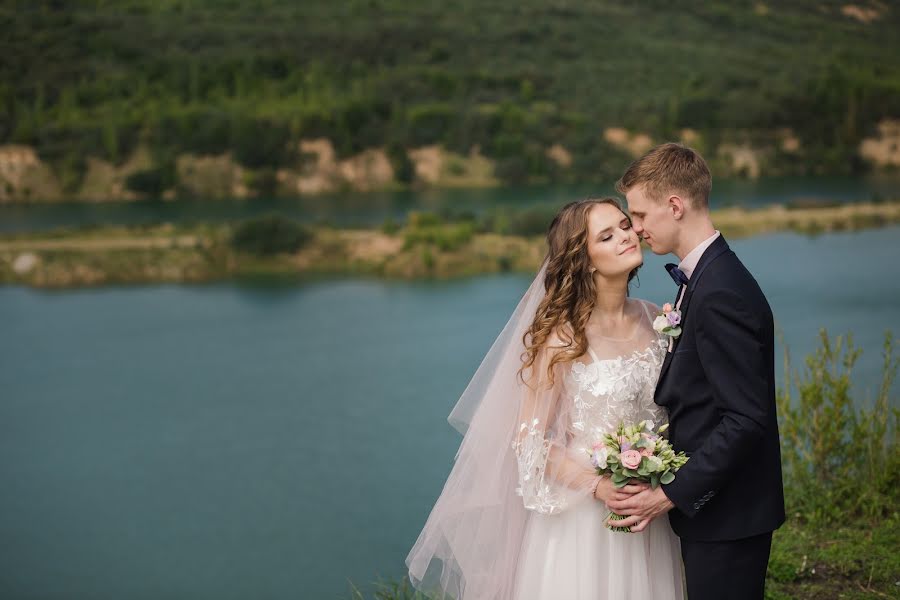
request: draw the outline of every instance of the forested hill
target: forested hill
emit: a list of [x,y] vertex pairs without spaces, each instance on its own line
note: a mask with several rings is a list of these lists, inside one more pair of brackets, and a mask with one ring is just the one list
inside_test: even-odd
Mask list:
[[230,154],[250,187],[278,186],[278,169],[302,169],[309,156],[297,141],[327,138],[339,161],[373,148],[385,148],[395,181],[410,182],[424,174],[407,151],[432,145],[468,158],[476,147],[502,182],[605,179],[650,140],[685,139],[730,168],[750,174],[856,172],[871,166],[860,153],[862,139],[885,134],[900,108],[900,5],[886,2],[849,3],[828,1],[726,2],[507,0],[192,0],[3,1],[0,22],[4,32],[0,57],[0,144],[32,147],[71,193],[84,183],[91,157],[122,166],[140,147],[147,150],[141,171],[128,179],[130,188],[160,191],[179,184],[178,157]]

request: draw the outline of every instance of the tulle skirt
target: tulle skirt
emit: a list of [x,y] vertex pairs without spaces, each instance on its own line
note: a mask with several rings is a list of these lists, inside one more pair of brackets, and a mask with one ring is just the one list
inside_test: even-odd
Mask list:
[[641,533],[614,532],[606,528],[604,522],[609,511],[603,503],[586,496],[559,514],[549,515],[533,512],[529,514],[516,571],[515,600],[683,600],[685,596],[683,571],[679,538],[673,533],[667,516],[657,518]]

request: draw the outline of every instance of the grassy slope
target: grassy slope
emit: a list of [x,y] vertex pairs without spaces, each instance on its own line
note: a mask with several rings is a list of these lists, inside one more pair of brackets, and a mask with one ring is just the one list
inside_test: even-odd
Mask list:
[[759,137],[780,126],[793,126],[807,152],[803,158],[780,161],[787,170],[852,170],[855,146],[879,118],[900,114],[900,41],[893,33],[900,25],[900,10],[890,7],[869,25],[841,15],[842,2],[795,0],[769,4],[766,13],[757,2],[715,2],[686,8],[659,1],[629,3],[526,0],[517,3],[465,0],[452,5],[436,0],[295,1],[290,0],[118,1],[70,2],[12,2],[0,7],[0,23],[8,33],[0,61],[0,141],[30,143],[58,166],[76,171],[84,153],[121,161],[140,139],[150,144],[161,162],[177,151],[216,152],[233,148],[248,167],[264,167],[295,159],[283,151],[285,138],[303,135],[328,135],[344,155],[372,145],[397,144],[408,147],[436,141],[464,151],[476,143],[499,162],[508,180],[523,172],[555,177],[541,150],[557,140],[575,152],[575,173],[595,173],[598,160],[614,151],[599,140],[601,128],[618,125],[651,133],[657,140],[687,126],[703,132],[703,145],[714,147],[721,140]]

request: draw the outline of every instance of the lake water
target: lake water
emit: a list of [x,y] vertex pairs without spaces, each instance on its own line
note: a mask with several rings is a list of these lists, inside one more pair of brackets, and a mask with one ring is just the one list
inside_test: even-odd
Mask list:
[[[393,578],[405,575],[404,560],[444,482],[460,439],[445,419],[532,277],[504,274],[444,282],[387,282],[371,279],[338,279],[291,285],[258,287],[227,283],[200,286],[156,285],[51,292],[0,286],[0,482],[0,597],[55,599],[106,598],[139,599],[349,598],[349,580],[365,590],[379,577]],[[864,352],[855,376],[857,396],[865,403],[878,388],[883,330],[895,328],[900,292],[900,227],[808,237],[785,233],[737,241],[731,244],[763,286],[795,358],[813,350],[820,326],[836,334],[851,331]],[[667,260],[647,253],[635,295],[661,303],[674,297],[675,288],[661,266]]]
[[[233,221],[275,211],[304,222],[325,222],[343,226],[365,226],[380,225],[388,218],[401,223],[410,209],[455,213],[468,212],[479,214],[491,207],[519,208],[538,205],[558,207],[569,201],[593,195],[616,195],[613,181],[602,185],[563,185],[476,189],[461,189],[360,193],[351,192],[291,199],[208,200],[198,199],[180,199],[176,202],[151,201],[128,203],[64,203],[60,204],[0,205],[0,233],[45,230],[54,228],[103,224],[150,224],[162,222],[185,223]],[[865,177],[792,177],[747,179],[716,179],[712,188],[711,207],[735,205],[753,208],[778,203],[852,202],[900,198],[900,174],[878,174]]]

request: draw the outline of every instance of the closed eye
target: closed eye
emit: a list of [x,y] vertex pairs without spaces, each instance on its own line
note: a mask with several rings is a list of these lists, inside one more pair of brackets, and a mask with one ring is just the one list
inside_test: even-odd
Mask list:
[[[630,222],[625,221],[619,226],[623,230],[627,230],[631,229],[632,226]],[[601,238],[601,241],[606,241],[610,240],[614,236],[610,235],[606,235],[608,236]]]

